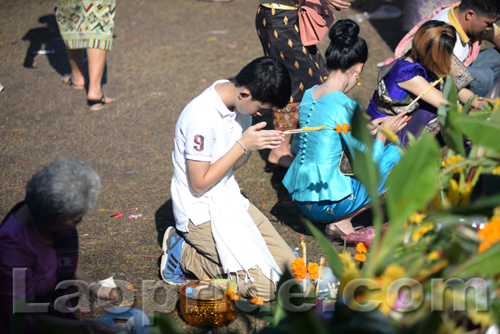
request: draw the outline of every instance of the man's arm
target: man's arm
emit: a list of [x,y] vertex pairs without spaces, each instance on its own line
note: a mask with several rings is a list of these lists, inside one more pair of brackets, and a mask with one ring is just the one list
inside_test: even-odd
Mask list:
[[[214,185],[232,168],[238,168],[246,162],[250,153],[255,150],[266,149],[272,149],[278,147],[283,139],[284,135],[278,131],[274,130],[262,130],[266,124],[264,121],[248,128],[243,134],[239,141],[241,145],[236,141],[228,152],[213,164],[206,161],[187,160],[187,173],[191,188],[196,194],[202,194]],[[248,153],[245,155],[244,147]]]

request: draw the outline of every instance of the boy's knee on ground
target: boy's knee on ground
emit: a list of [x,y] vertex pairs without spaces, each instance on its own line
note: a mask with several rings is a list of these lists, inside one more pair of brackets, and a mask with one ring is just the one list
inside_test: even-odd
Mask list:
[[275,287],[273,283],[265,277],[260,277],[262,278],[256,279],[253,283],[249,281],[248,283],[240,282],[240,288],[242,296],[247,299],[250,300],[255,297],[260,297],[265,302],[271,301],[275,299]]

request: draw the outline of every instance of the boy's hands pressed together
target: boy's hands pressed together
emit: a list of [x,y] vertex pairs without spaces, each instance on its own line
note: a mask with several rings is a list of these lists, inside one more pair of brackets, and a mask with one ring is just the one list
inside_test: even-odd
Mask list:
[[260,122],[248,128],[243,134],[240,141],[248,151],[252,151],[264,149],[272,149],[277,148],[284,139],[284,135],[282,132],[274,130],[261,130],[266,126],[266,122]]

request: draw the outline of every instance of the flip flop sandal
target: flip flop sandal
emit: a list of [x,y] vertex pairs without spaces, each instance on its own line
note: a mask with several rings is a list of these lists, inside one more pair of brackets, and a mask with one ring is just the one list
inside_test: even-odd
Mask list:
[[109,104],[115,101],[115,99],[111,97],[112,101],[107,103],[105,102],[106,98],[111,98],[109,97],[108,97],[103,93],[100,99],[94,100],[88,99],[87,102],[88,106],[90,106],[90,110],[95,111],[99,110],[103,108],[105,104]]
[[[61,77],[61,82],[62,80],[63,84],[67,85],[72,88],[78,90],[82,90],[86,87],[83,85],[75,85],[72,80],[71,74],[69,72]],[[67,77],[67,81],[66,79]]]

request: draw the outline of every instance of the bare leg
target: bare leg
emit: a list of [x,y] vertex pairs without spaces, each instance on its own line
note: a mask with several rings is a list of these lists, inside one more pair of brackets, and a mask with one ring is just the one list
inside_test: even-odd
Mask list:
[[67,76],[69,77],[64,81],[71,79],[74,85],[79,86],[83,86],[85,83],[85,79],[83,73],[83,55],[84,57],[83,49],[75,49],[73,50],[66,48],[67,55],[71,70],[71,77]]
[[274,164],[277,164],[283,167],[288,168],[291,164],[293,162],[294,156],[291,151],[291,140],[292,136],[291,134],[287,134],[282,142],[278,148],[271,150],[270,155],[269,153],[268,161]]
[[[87,49],[88,66],[89,74],[89,86],[87,98],[90,100],[97,100],[101,98],[103,94],[102,89],[102,79],[104,71],[106,56],[106,51],[99,49]],[[105,97],[104,103],[109,103],[113,102],[113,99],[109,97]]]
[[326,225],[325,230],[325,234],[333,236],[346,236],[354,232],[354,228],[352,225],[351,221],[354,217],[363,212],[367,210],[371,206],[367,205],[346,216],[341,219]]

